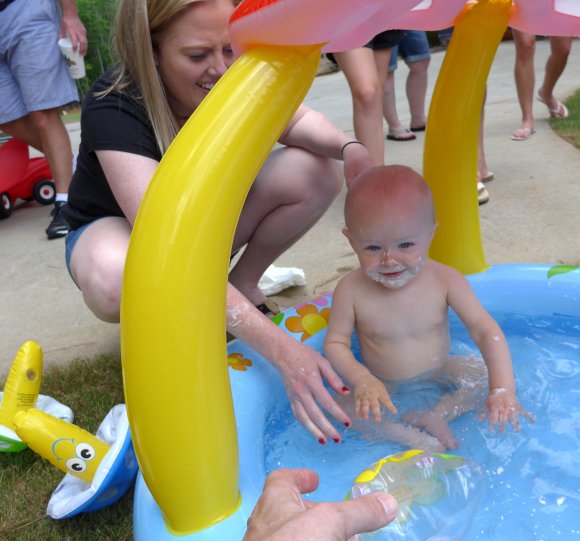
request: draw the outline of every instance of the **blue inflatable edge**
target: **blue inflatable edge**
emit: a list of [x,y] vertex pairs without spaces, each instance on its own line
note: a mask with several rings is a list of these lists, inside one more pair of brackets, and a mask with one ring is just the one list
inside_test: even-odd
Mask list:
[[[239,440],[240,474],[239,484],[242,500],[240,508],[231,516],[221,522],[202,531],[187,535],[174,536],[166,527],[161,512],[139,472],[137,479],[134,506],[134,537],[136,541],[193,540],[241,540],[245,533],[248,519],[262,490],[265,479],[265,470],[263,450],[263,422],[274,401],[280,396],[285,396],[283,385],[275,369],[260,355],[237,339],[228,344],[228,357],[235,363],[236,359],[251,360],[251,366],[244,370],[242,365],[240,370],[230,369],[230,380],[234,402]],[[576,317],[580,319],[580,268],[555,265],[515,264],[496,265],[484,272],[466,276],[482,304],[490,311],[502,311],[521,314]],[[286,325],[289,319],[302,316],[299,311],[307,305],[320,313],[331,305],[331,293],[287,309],[277,323],[284,331],[320,351],[322,347],[322,332],[307,338],[303,332],[291,332]]]

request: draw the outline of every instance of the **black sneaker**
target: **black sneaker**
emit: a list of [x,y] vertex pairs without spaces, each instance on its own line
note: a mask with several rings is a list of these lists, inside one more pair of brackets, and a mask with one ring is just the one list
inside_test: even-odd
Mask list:
[[54,208],[51,212],[52,220],[46,231],[46,234],[49,240],[50,240],[65,236],[70,230],[70,226],[62,212],[62,207],[67,203],[63,201],[58,201],[54,203]]

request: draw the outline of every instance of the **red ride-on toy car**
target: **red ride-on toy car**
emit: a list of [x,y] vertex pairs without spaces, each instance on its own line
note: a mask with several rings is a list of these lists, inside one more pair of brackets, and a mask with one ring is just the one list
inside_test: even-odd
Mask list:
[[28,145],[17,139],[13,138],[0,147],[0,219],[8,218],[12,214],[15,201],[21,199],[28,201],[35,200],[44,205],[52,204],[55,199],[56,191],[51,172],[45,157],[29,158],[29,152]]

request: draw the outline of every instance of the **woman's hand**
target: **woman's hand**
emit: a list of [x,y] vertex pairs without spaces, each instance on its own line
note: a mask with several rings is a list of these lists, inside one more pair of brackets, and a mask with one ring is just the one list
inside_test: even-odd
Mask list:
[[331,388],[340,395],[347,395],[350,391],[333,369],[328,361],[313,349],[289,337],[294,343],[288,345],[288,350],[276,364],[286,388],[293,412],[298,421],[322,444],[326,444],[329,437],[337,443],[341,441],[340,433],[329,421],[322,410],[327,412],[346,427],[350,427],[351,419],[335,401],[324,385],[323,378],[327,381]]
[[336,402],[325,387],[323,381],[323,377],[333,390],[343,396],[350,392],[325,358],[309,346],[303,344],[287,334],[260,312],[235,288],[229,283],[227,293],[227,330],[263,356],[278,370],[284,383],[295,418],[322,444],[326,444],[329,437],[338,443],[341,439],[341,435],[325,416],[323,409],[346,427],[350,427],[351,419]]

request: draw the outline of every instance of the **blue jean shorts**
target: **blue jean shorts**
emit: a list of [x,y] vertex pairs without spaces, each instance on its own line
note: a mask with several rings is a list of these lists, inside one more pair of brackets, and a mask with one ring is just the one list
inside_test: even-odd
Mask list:
[[78,240],[84,231],[95,222],[90,222],[68,233],[65,238],[65,260],[67,269],[72,279],[76,282],[71,271],[70,263],[73,251],[76,244]]
[[65,60],[58,46],[60,19],[56,0],[15,0],[1,12],[0,21],[0,105],[0,125],[25,116],[30,112],[57,108],[79,99],[76,86],[69,74]]
[[431,55],[426,32],[422,31],[406,30],[404,38],[400,44],[392,48],[392,54],[388,70],[393,73],[397,68],[397,58],[399,54],[407,64],[423,60],[430,59]]

